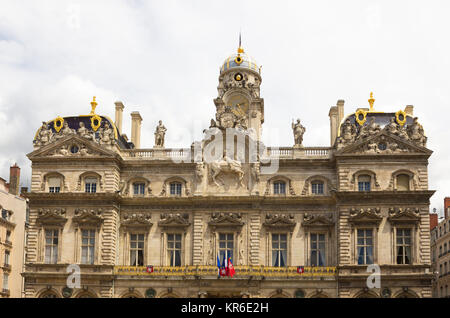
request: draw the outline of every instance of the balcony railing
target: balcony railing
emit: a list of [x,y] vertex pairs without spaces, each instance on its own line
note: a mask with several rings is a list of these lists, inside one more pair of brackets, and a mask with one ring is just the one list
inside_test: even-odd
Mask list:
[[[302,266],[300,272],[298,267],[291,266],[287,267],[252,266],[251,266],[235,266],[235,276],[253,276],[281,278],[292,278],[315,277],[332,277],[336,275],[337,271],[336,267],[312,267]],[[217,266],[206,266],[200,265],[198,266],[181,266],[177,267],[161,266],[153,266],[151,270],[149,266],[116,266],[114,269],[114,274],[120,276],[167,276],[218,276],[218,270]]]

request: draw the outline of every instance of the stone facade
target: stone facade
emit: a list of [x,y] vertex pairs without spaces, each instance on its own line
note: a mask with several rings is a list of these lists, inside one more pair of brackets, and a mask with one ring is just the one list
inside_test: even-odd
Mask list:
[[[427,161],[432,152],[426,148],[426,137],[410,106],[395,113],[379,113],[368,109],[360,109],[344,118],[344,102],[340,101],[330,109],[331,147],[304,147],[302,143],[308,132],[298,121],[292,124],[294,143],[292,147],[266,147],[260,139],[264,115],[264,101],[260,96],[261,74],[256,62],[239,47],[238,53],[226,59],[220,71],[215,117],[204,131],[204,138],[183,149],[165,149],[164,136],[171,132],[160,123],[155,132],[155,148],[139,149],[142,116],[134,111],[131,143],[121,132],[123,103],[116,102],[116,122],[95,114],[95,109],[87,116],[59,118],[44,123],[37,133],[34,143],[35,150],[27,155],[32,162],[32,180],[26,266],[24,274],[26,297],[427,297],[431,297],[429,199],[434,192],[428,189]],[[237,274],[233,277],[218,277],[217,258],[222,262],[224,255],[231,258]],[[77,263],[81,269],[81,285],[74,288],[67,288],[67,267]],[[381,272],[381,286],[367,288],[368,266],[372,263],[379,265]]]
[[440,221],[438,225],[431,230],[431,241],[432,263],[432,270],[434,274],[433,285],[433,297],[438,297],[442,298],[445,297],[450,298],[450,291],[449,287],[450,283],[450,216],[448,216],[448,197],[445,200],[445,214],[447,217]]

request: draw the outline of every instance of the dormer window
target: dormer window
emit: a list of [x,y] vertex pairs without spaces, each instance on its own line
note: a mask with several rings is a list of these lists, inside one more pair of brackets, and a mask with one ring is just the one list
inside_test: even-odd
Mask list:
[[311,186],[311,190],[313,195],[323,195],[324,193],[324,183],[321,181],[312,181]]
[[170,183],[170,195],[173,196],[181,196],[182,194],[182,184],[179,182],[174,182]]
[[137,196],[146,194],[145,193],[145,183],[137,182],[135,183],[133,183],[133,195]]
[[88,193],[96,193],[97,187],[97,178],[92,177],[89,177],[85,178],[85,192]]
[[49,193],[59,193],[61,189],[61,179],[58,177],[50,177],[48,180],[48,185]]
[[362,192],[363,191],[370,191],[371,189],[371,177],[368,175],[360,175],[358,178],[358,191]]
[[273,193],[276,195],[285,195],[286,193],[286,183],[283,181],[275,181],[273,184]]

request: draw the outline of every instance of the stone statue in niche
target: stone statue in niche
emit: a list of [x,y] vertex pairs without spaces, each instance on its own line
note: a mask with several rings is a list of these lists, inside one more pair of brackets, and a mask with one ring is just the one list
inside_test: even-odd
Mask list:
[[427,138],[424,133],[424,131],[422,125],[418,122],[418,118],[416,117],[415,117],[412,124],[408,125],[408,135],[411,140],[412,141],[418,145],[424,147],[426,146]]
[[300,118],[299,120],[298,118],[296,123],[292,122],[292,127],[294,136],[294,140],[295,142],[294,147],[303,147],[302,143],[303,139],[303,136],[306,130],[306,129],[300,122]]
[[166,127],[162,124],[162,120],[159,120],[159,123],[154,134],[155,134],[155,147],[158,148],[164,148],[165,136],[166,131],[167,131]]
[[36,136],[35,145],[38,146],[44,146],[50,143],[53,137],[53,133],[51,129],[52,128],[49,128],[46,122],[42,122],[42,126],[37,137]]

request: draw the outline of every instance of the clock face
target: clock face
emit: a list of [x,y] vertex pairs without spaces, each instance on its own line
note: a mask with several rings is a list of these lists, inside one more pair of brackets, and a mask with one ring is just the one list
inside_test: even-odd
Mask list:
[[245,115],[247,116],[249,108],[249,104],[248,100],[244,97],[240,95],[234,95],[236,96],[231,96],[227,102],[227,106],[230,106],[233,112],[234,113],[239,116],[243,116]]

